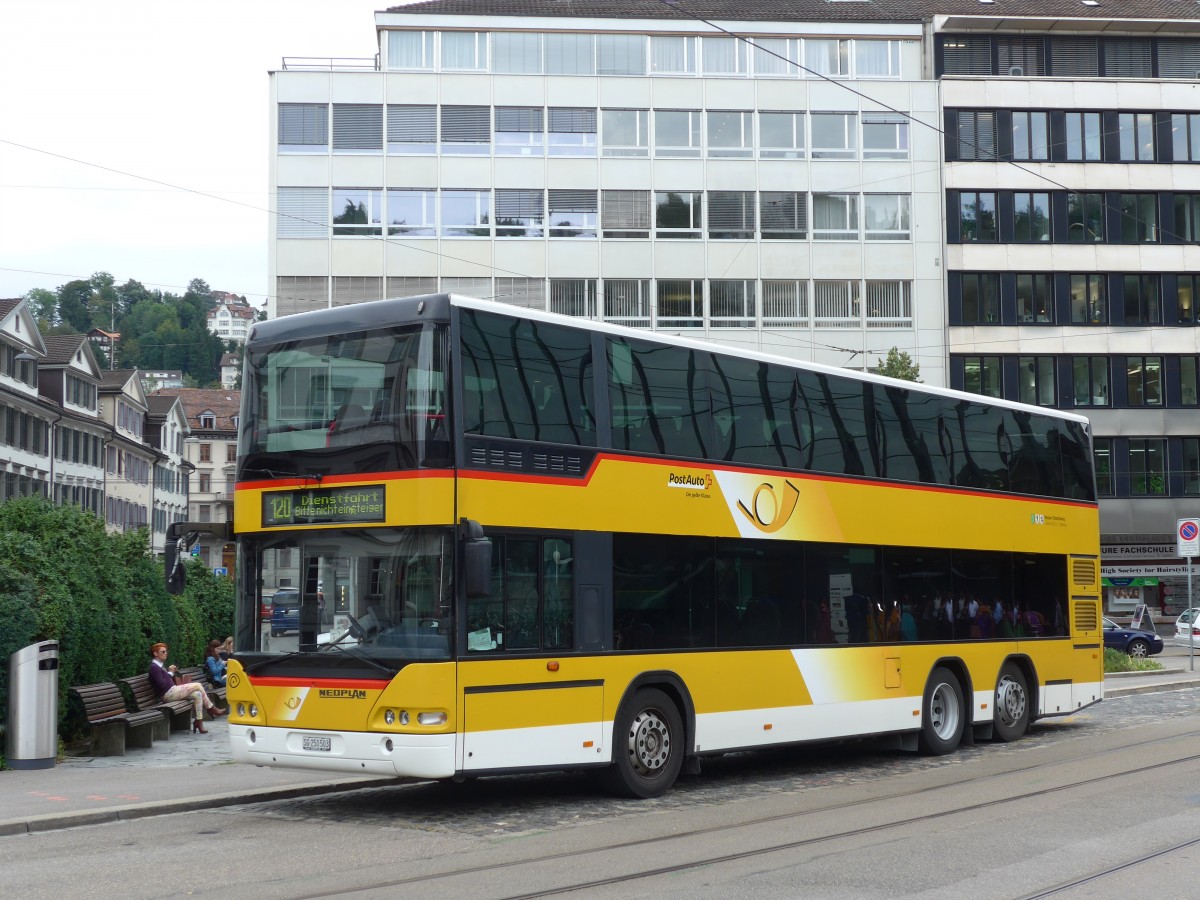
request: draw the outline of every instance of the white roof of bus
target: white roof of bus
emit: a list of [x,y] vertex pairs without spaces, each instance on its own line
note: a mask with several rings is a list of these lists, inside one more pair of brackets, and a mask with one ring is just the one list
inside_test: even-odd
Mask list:
[[896,379],[871,373],[790,358],[742,347],[724,346],[714,341],[707,341],[659,332],[653,332],[587,319],[520,307],[496,301],[484,300],[450,293],[451,303],[456,306],[498,313],[532,320],[548,322],[636,339],[657,341],[661,343],[713,352],[717,352],[824,373],[854,378],[875,383],[898,386],[910,390],[1033,413],[1038,415],[1072,420],[1088,425],[1089,421],[1086,416],[1050,407],[1037,406],[950,389]]

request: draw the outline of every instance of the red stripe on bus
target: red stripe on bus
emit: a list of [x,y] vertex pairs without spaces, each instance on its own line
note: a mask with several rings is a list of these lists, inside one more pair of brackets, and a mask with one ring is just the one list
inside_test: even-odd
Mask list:
[[330,485],[353,484],[368,484],[381,481],[453,477],[453,469],[424,470],[387,471],[341,475],[327,475],[320,478],[283,478],[274,480],[238,482],[235,486],[235,491],[266,490],[272,489],[306,487],[321,487]]
[[319,688],[381,690],[390,683],[387,679],[375,680],[325,678],[274,677],[262,677],[248,676],[252,687],[307,688]]

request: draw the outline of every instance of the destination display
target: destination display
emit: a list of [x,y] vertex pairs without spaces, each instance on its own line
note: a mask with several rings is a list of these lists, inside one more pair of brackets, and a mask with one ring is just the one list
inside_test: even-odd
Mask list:
[[385,488],[381,485],[339,488],[316,488],[269,492],[262,494],[262,523],[264,527],[288,525],[354,523],[374,523],[385,521]]

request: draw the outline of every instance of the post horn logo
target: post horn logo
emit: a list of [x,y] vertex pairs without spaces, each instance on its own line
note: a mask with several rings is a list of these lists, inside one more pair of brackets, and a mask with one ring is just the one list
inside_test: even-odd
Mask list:
[[290,710],[294,711],[298,709],[303,702],[301,697],[297,696],[291,696],[284,701],[284,705]]
[[786,525],[795,511],[800,495],[799,489],[789,480],[785,479],[783,487],[777,492],[775,486],[769,482],[762,483],[754,490],[749,507],[740,499],[736,506],[758,530],[766,534],[776,533]]

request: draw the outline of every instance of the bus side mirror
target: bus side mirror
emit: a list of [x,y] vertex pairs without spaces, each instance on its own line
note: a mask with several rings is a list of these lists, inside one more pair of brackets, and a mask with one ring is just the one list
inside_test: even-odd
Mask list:
[[472,600],[490,597],[490,586],[492,559],[492,545],[490,540],[484,536],[482,528],[478,523],[464,518],[462,523],[464,527],[463,544],[463,573],[467,598]]

